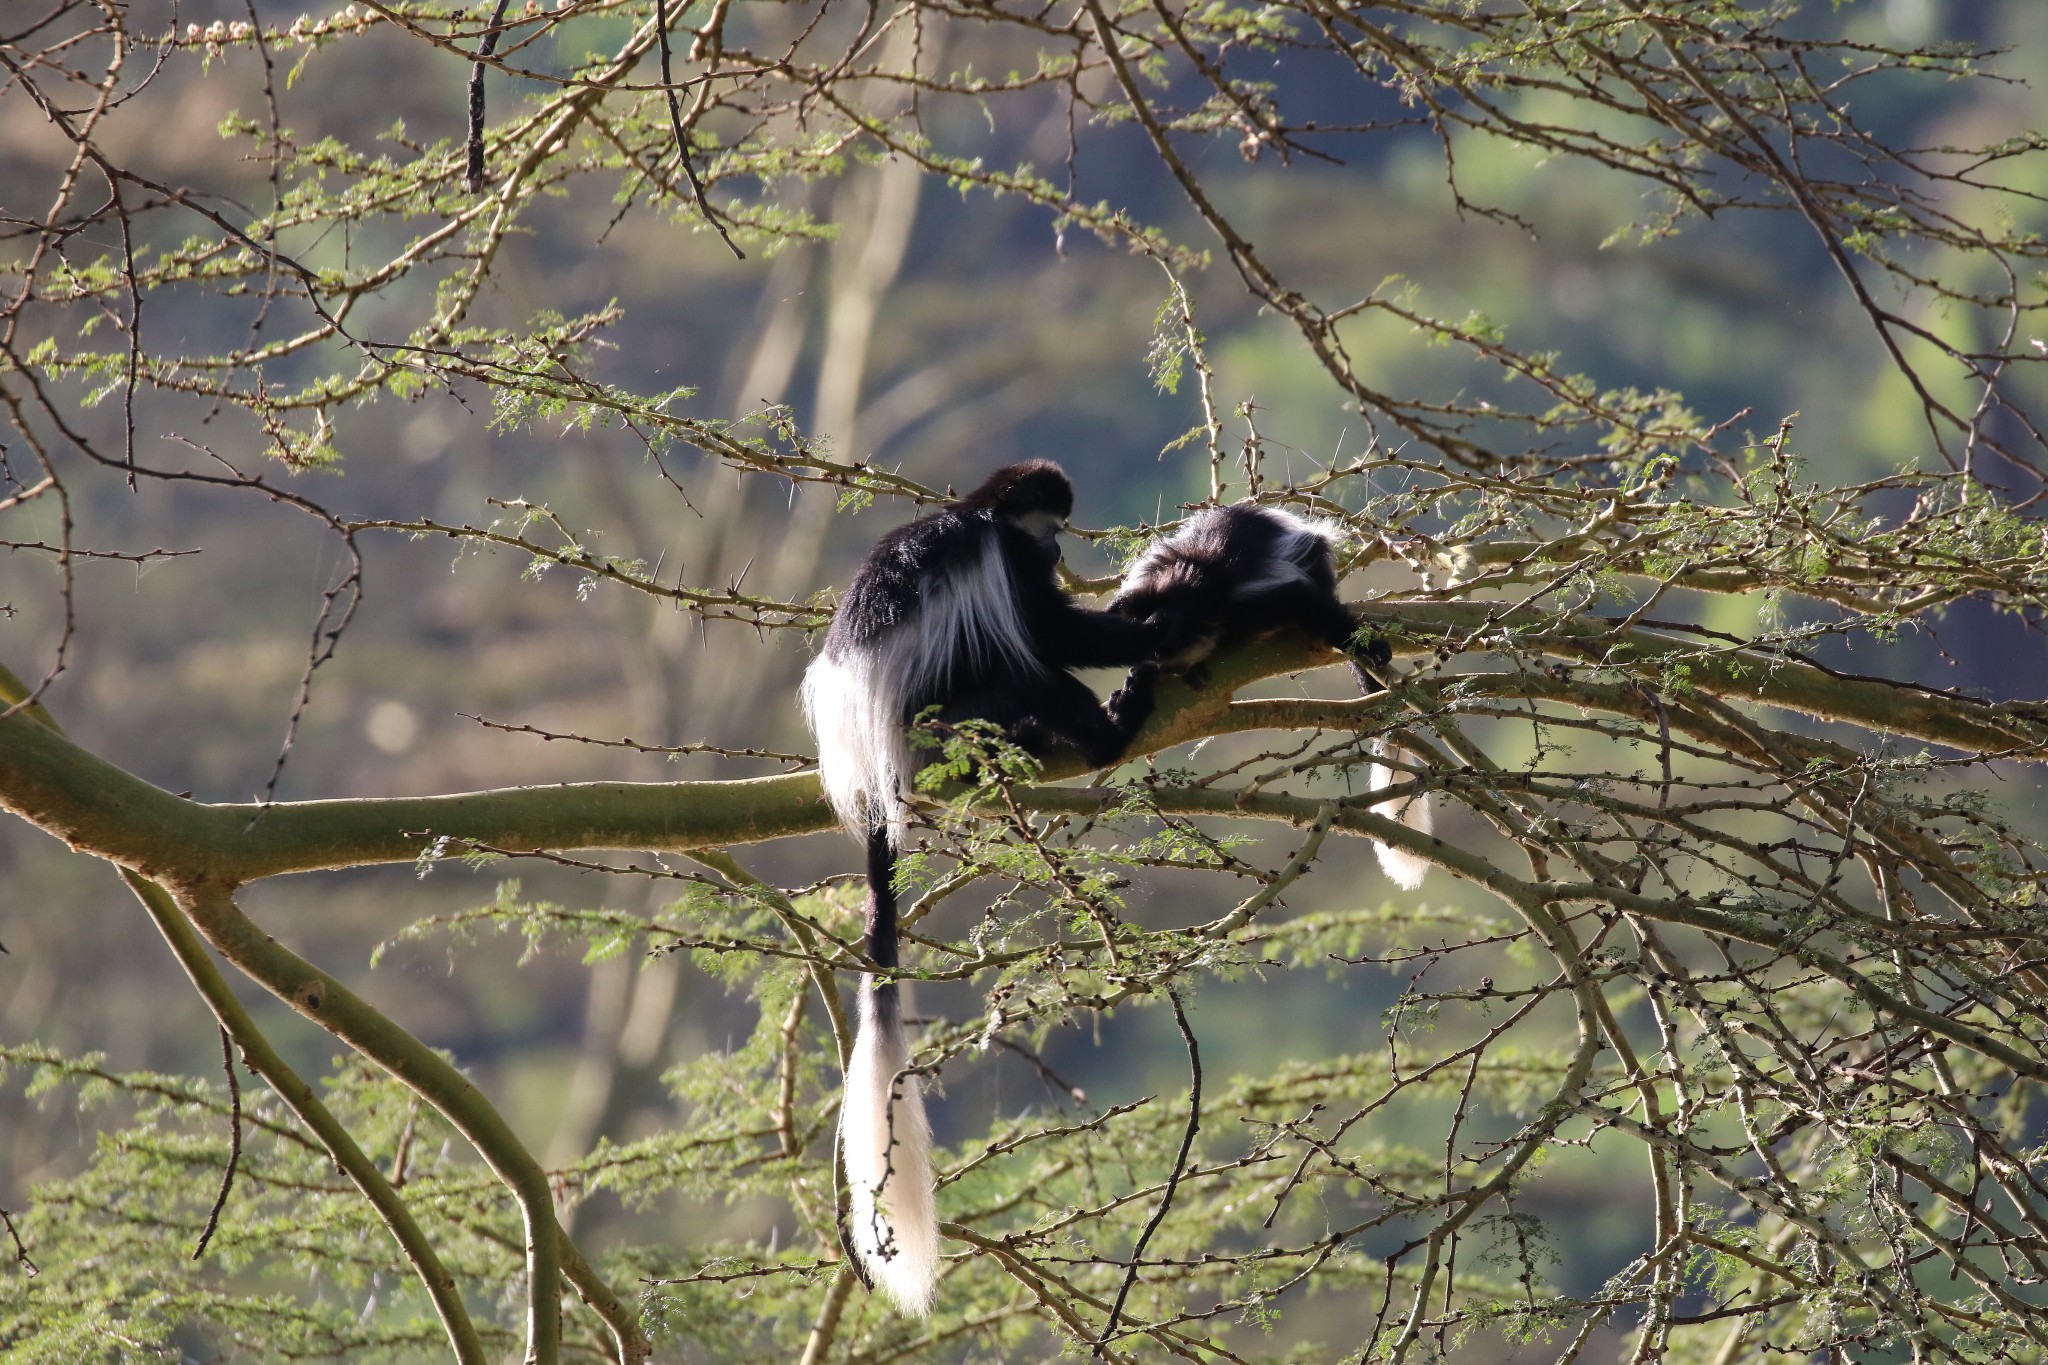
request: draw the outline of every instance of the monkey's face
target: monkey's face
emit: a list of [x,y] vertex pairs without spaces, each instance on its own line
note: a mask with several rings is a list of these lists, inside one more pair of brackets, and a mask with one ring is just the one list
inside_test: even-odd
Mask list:
[[1055,572],[1063,557],[1057,536],[1065,525],[1064,519],[1055,512],[1041,510],[1003,516],[1001,523],[1022,533],[1024,544],[1019,546],[1015,538],[1011,539],[1012,553],[1020,555],[1024,564],[1035,564],[1035,569],[1048,574]]
[[1044,546],[1048,548],[1055,562],[1061,557],[1056,537],[1066,526],[1065,517],[1053,510],[1042,509],[1025,512],[1011,518],[1013,524]]
[[1126,589],[1111,601],[1109,609],[1154,628],[1160,641],[1158,663],[1170,671],[1186,671],[1206,659],[1215,649],[1221,636],[1213,604],[1184,584],[1175,589],[1159,590],[1144,586]]

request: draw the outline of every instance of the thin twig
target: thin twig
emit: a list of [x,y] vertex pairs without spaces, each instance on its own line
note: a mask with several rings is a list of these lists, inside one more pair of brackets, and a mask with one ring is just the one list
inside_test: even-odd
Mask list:
[[500,28],[509,0],[499,0],[480,42],[476,60],[472,66],[468,90],[468,115],[466,187],[472,194],[481,192],[485,182],[484,124],[485,120],[485,60],[491,56],[496,46]]
[[217,1229],[220,1216],[229,1197],[238,1167],[242,1144],[242,1123],[241,1093],[235,1069],[233,1039],[224,1025],[219,1030],[230,1097],[230,1155],[220,1186],[192,1256],[193,1261],[201,1258]]
[[708,754],[731,758],[754,758],[772,760],[798,769],[814,767],[817,761],[810,756],[757,748],[731,748],[703,742],[674,745],[649,744],[628,738],[612,740],[571,733],[550,731],[526,724],[495,721],[473,713],[457,712],[458,717],[471,720],[487,728],[513,734],[528,734],[546,741],[566,740],[599,747],[626,749],[636,752],[669,756]]
[[671,50],[668,38],[666,0],[656,0],[658,37],[662,83],[679,162],[688,180],[700,210],[738,260],[745,259],[745,252],[735,244],[721,218],[712,207],[689,154],[689,145],[683,128],[671,72]]
[[1189,1025],[1178,994],[1170,989],[1167,993],[1177,1027],[1187,1047],[1191,1070],[1191,1088],[1188,1120],[1176,1159],[1159,1204],[1134,1245],[1126,1272],[1104,1328],[1096,1340],[1093,1354],[1097,1359],[1103,1356],[1117,1329],[1127,1297],[1137,1278],[1145,1247],[1171,1207],[1177,1187],[1185,1171],[1194,1139],[1199,1131],[1202,1083],[1202,1072],[1197,1041]]
[[15,1246],[16,1252],[15,1258],[17,1265],[21,1266],[29,1277],[34,1277],[40,1273],[38,1268],[32,1260],[8,1210],[0,1207],[0,1223],[4,1223],[6,1229]]

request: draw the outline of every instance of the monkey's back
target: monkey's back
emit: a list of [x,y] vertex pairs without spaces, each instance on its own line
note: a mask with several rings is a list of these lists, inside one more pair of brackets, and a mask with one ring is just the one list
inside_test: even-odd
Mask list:
[[[819,743],[821,779],[841,822],[855,835],[896,819],[897,801],[915,770],[905,733],[906,722],[928,707],[1041,672],[1033,630],[1034,605],[1041,592],[1058,592],[1048,570],[1042,585],[1025,547],[1005,544],[1018,536],[986,515],[949,506],[888,532],[875,544],[845,594],[819,655],[807,669],[799,698]],[[1026,572],[1011,573],[1014,558]]]
[[827,637],[827,651],[866,647],[885,632],[916,617],[933,584],[962,573],[982,554],[995,529],[987,518],[961,514],[948,507],[886,532],[871,549],[844,595]]
[[1289,513],[1252,504],[1237,504],[1195,512],[1170,536],[1155,542],[1130,567],[1117,600],[1118,608],[1140,617],[1163,608],[1204,615],[1234,628],[1261,624],[1254,618],[1239,619],[1242,610],[1277,589],[1304,587],[1323,595],[1335,595],[1336,577],[1331,545],[1340,534],[1336,528]]

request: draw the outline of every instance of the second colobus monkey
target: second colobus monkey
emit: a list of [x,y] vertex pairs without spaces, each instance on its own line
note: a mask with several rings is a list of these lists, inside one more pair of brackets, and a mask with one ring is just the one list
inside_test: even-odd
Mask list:
[[[1159,646],[1173,643],[1169,627],[1078,606],[1059,586],[1057,535],[1072,510],[1072,486],[1057,464],[1033,460],[999,469],[972,493],[881,537],[847,589],[818,656],[805,672],[800,700],[818,744],[823,789],[846,829],[867,846],[867,955],[883,970],[897,966],[897,908],[893,878],[904,826],[903,801],[916,770],[906,735],[909,721],[936,704],[942,722],[981,718],[1001,725],[1016,742],[1039,750],[1054,738],[1076,746],[1095,767],[1114,762],[1149,715]],[[863,977],[855,1045],[846,1072],[839,1143],[852,1206],[846,1241],[863,1278],[914,1315],[928,1311],[939,1265],[928,1120],[910,1058],[897,984]],[[1068,669],[1134,666],[1130,679],[1105,707]]]
[[[1363,692],[1379,691],[1383,685],[1371,670],[1388,665],[1392,654],[1382,640],[1356,645],[1357,624],[1339,599],[1331,545],[1341,534],[1334,526],[1253,503],[1205,509],[1189,517],[1172,535],[1155,542],[1130,566],[1111,608],[1134,618],[1162,625],[1178,638],[1199,640],[1195,646],[1166,664],[1195,672],[1214,649],[1280,626],[1294,626],[1345,655]],[[1411,853],[1375,842],[1375,851],[1383,871],[1405,890],[1418,889],[1430,864]],[[1418,833],[1430,833],[1434,824],[1427,796],[1415,796],[1389,812]],[[1368,776],[1376,788],[1393,779],[1385,764],[1374,763]]]

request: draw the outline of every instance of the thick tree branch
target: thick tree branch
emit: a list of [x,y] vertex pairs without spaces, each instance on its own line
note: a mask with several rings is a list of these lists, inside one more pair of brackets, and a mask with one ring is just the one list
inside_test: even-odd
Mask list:
[[[270,805],[197,803],[171,795],[80,749],[26,715],[0,717],[0,805],[79,848],[151,876],[234,884],[280,873],[409,861],[438,855],[437,841],[519,850],[714,848],[825,829],[833,823],[813,773],[676,784],[588,783],[492,790],[432,797],[319,800]],[[2048,759],[2048,718],[2037,704],[1989,702],[1881,680],[1838,675],[1814,665],[1694,643],[1588,616],[1522,625],[1514,604],[1378,602],[1355,607],[1359,620],[1389,640],[1398,655],[1486,650],[1501,644],[1574,661],[1594,672],[1580,697],[1571,679],[1486,680],[1491,694],[1603,706],[1612,698],[1607,677],[1639,677],[1661,687],[1694,690],[1735,703],[1767,706],[1955,749],[2033,761]],[[1159,713],[1139,736],[1135,751],[1150,752],[1259,724],[1303,720],[1303,703],[1233,704],[1230,694],[1255,680],[1332,661],[1331,653],[1296,637],[1280,637],[1219,657],[1201,693],[1168,682]],[[1368,702],[1308,704],[1327,720],[1373,710]],[[1045,769],[1051,779],[1082,772],[1078,760],[1055,758]]]
[[[315,1092],[279,1054],[238,999],[188,921],[164,888],[129,869],[120,869],[120,875],[139,900],[196,989],[248,1065],[315,1136],[337,1166],[360,1191],[398,1243],[439,1317],[458,1365],[484,1365],[489,1356],[468,1313],[454,1276],[446,1269],[433,1244],[391,1184]],[[0,704],[18,704],[27,694],[19,679],[0,665]],[[61,734],[54,720],[39,703],[22,709],[21,715]]]

